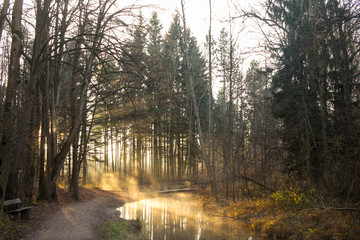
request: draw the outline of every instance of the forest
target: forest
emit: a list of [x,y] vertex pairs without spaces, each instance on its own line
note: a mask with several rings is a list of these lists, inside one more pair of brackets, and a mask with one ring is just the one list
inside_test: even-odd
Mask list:
[[[21,0],[5,0],[0,5],[0,218],[4,217],[4,200],[20,198],[26,205],[33,205],[34,199],[50,201],[56,200],[58,188],[67,188],[74,199],[80,200],[79,189],[83,186],[100,184],[102,177],[115,178],[121,183],[131,178],[143,189],[166,184],[177,184],[187,182],[205,191],[216,203],[226,199],[235,203],[244,199],[257,199],[267,196],[277,199],[306,192],[323,205],[360,211],[360,3],[355,0],[263,0],[261,9],[241,10],[240,1],[232,1],[235,14],[224,21],[222,30],[214,34],[211,5],[209,0],[208,32],[204,45],[195,36],[187,19],[186,5],[192,5],[191,1],[179,0],[180,8],[173,11],[169,28],[164,30],[157,7],[140,5],[135,2],[125,6],[117,0],[38,0],[30,2]],[[243,28],[247,24],[254,24],[264,36],[257,57],[245,64],[241,38],[233,27]],[[152,12],[149,18],[142,13]]]

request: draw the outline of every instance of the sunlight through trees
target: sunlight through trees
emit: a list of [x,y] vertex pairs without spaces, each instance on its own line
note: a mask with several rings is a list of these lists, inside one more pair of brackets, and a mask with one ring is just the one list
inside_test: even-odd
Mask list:
[[[360,194],[360,165],[359,54],[360,6],[355,0],[338,1],[266,0],[262,9],[246,11],[235,3],[237,15],[229,17],[216,40],[213,36],[211,9],[207,42],[202,46],[187,26],[185,5],[192,3],[183,1],[181,11],[175,11],[168,29],[164,29],[155,8],[149,19],[141,13],[149,7],[132,5],[119,7],[114,0],[91,1],[87,0],[39,0],[25,4],[20,0],[1,4],[0,21],[0,205],[2,210],[4,199],[21,198],[24,203],[31,204],[34,197],[49,200],[55,199],[58,185],[69,188],[74,199],[79,199],[79,185],[100,185],[102,176],[114,178],[118,184],[134,178],[139,187],[156,187],[163,183],[182,184],[186,181],[212,192],[215,199],[226,198],[234,201],[273,193],[289,186],[312,189],[345,203],[358,202]],[[245,66],[241,38],[233,27],[245,28],[255,20],[264,35],[262,57]],[[214,90],[214,81],[220,81],[218,89]]]

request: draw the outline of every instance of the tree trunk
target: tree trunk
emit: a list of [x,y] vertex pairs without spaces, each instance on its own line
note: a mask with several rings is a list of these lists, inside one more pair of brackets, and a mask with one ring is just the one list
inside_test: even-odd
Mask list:
[[4,28],[4,24],[6,19],[7,12],[9,7],[9,2],[11,1],[7,0],[4,0],[3,5],[0,12],[0,39],[1,41],[2,32]]
[[176,145],[177,161],[177,165],[178,169],[177,174],[177,179],[180,180],[182,179],[182,162],[183,160],[181,154],[182,149],[181,148],[181,144],[180,127],[179,116],[177,116],[176,121]]
[[136,153],[137,165],[137,172],[138,180],[138,184],[142,185],[142,163],[141,165],[142,159],[141,149],[142,145],[142,139],[139,133],[137,135],[137,149]]
[[73,163],[72,167],[72,171],[70,187],[70,192],[72,192],[72,196],[75,200],[79,200],[79,175],[80,169],[79,148],[79,143],[78,145],[79,138],[78,133],[76,137],[75,135],[73,142],[72,143],[72,163]]
[[109,168],[109,158],[108,153],[109,155],[108,148],[108,130],[107,125],[108,121],[106,118],[105,122],[106,121],[104,129],[103,128],[104,134],[104,172],[108,172]]
[[10,165],[13,158],[13,151],[16,143],[15,134],[16,130],[14,128],[15,114],[15,92],[17,84],[20,82],[20,64],[21,50],[22,42],[21,44],[22,34],[21,24],[22,14],[22,10],[23,0],[15,0],[13,9],[12,22],[12,40],[10,61],[8,73],[8,78],[6,92],[6,96],[4,105],[3,126],[2,125],[3,130],[0,147],[0,219],[1,220],[3,216],[3,205],[8,178]]
[[30,122],[31,126],[28,140],[25,154],[28,156],[28,161],[24,161],[22,169],[23,173],[21,177],[20,182],[21,187],[20,188],[21,192],[20,199],[22,199],[24,205],[31,205],[33,200],[33,196],[35,195],[35,165],[38,158],[39,141],[40,119],[40,107],[38,104],[34,104],[32,111],[32,114]]
[[153,147],[154,169],[154,175],[156,180],[159,180],[159,172],[158,168],[159,164],[158,153],[158,124],[156,122],[152,125],[154,126],[153,143]]
[[111,127],[110,130],[110,147],[111,155],[112,173],[116,172],[115,171],[115,166],[116,160],[115,162],[115,157],[114,146],[113,148],[114,143],[113,138],[114,138],[113,133],[113,127]]
[[128,175],[127,174],[127,137],[125,128],[124,126],[123,133],[123,162],[124,176]]
[[[44,72],[46,72],[46,76],[42,76],[43,83],[42,90],[42,110],[41,115],[42,113],[41,128],[41,138],[40,157],[39,162],[40,160],[39,179],[39,199],[47,199],[47,195],[45,168],[44,170],[45,164],[45,143],[47,144],[48,148],[50,148],[49,142],[50,144],[51,142],[49,138],[49,105],[49,63],[47,60],[46,64],[46,68]],[[49,158],[49,154],[47,160],[50,162]],[[48,152],[52,150],[48,149]]]
[[213,196],[217,199],[217,189],[216,176],[211,165],[210,160],[206,152],[204,138],[202,133],[202,129],[201,124],[199,111],[196,98],[194,86],[193,77],[191,73],[191,68],[187,51],[188,51],[187,47],[187,43],[186,40],[187,34],[184,6],[184,0],[181,0],[182,9],[183,17],[184,32],[182,42],[183,40],[183,50],[185,57],[186,66],[186,70],[187,74],[189,87],[190,89],[191,97],[193,104],[194,114],[196,119],[197,127],[200,143],[201,153],[203,160],[205,163],[211,186]]

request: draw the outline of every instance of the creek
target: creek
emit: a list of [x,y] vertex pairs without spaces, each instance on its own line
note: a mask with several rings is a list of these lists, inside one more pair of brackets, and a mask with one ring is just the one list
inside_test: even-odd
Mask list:
[[182,240],[186,239],[191,240],[235,240],[252,240],[259,239],[243,231],[239,226],[240,222],[233,220],[219,217],[214,213],[204,212],[202,207],[195,194],[187,193],[172,193],[149,199],[145,199],[140,201],[126,204],[119,208],[121,218],[130,220],[135,219],[140,219],[142,223],[142,230],[148,240]]

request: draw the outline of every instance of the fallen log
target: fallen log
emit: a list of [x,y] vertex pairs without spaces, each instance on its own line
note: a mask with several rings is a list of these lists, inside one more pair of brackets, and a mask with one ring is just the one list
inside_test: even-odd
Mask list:
[[169,194],[174,193],[189,192],[194,192],[197,190],[193,189],[171,189],[169,190],[165,190],[157,191],[157,193],[162,194]]

